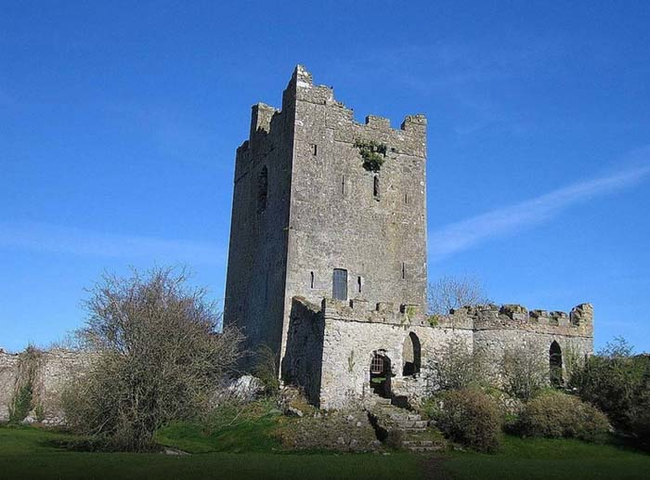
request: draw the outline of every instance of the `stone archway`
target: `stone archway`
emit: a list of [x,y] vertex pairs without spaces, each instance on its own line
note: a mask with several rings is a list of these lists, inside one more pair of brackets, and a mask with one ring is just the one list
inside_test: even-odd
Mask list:
[[403,346],[403,367],[402,376],[411,376],[420,372],[421,366],[421,346],[419,338],[414,332],[410,332],[408,336],[405,338]]
[[392,371],[390,358],[382,351],[378,351],[373,354],[370,367],[370,386],[373,392],[383,398],[391,398],[392,394],[391,387],[391,383]]

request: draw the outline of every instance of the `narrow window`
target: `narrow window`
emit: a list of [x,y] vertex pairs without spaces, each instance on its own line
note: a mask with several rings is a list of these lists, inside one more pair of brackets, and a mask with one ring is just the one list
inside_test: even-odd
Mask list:
[[314,271],[310,272],[310,288],[313,289],[314,287]]
[[563,364],[561,347],[559,345],[556,341],[553,341],[550,347],[549,352],[550,374],[550,382],[552,386],[557,387],[561,387],[563,383]]
[[380,192],[379,177],[375,174],[373,181],[373,195],[376,200],[379,200]]
[[340,300],[347,300],[347,278],[348,274],[346,269],[334,269],[333,274],[333,298]]
[[405,192],[404,197],[404,202],[406,205],[410,204],[410,200],[408,192]]
[[264,166],[261,171],[258,177],[258,194],[257,196],[258,212],[263,212],[266,208],[267,204],[268,190],[268,170],[266,166]]
[[318,146],[315,144],[311,144],[311,148],[312,154],[313,156],[317,156],[318,150]]
[[344,195],[345,195],[346,191],[346,182],[345,177],[343,174],[341,177],[341,194]]
[[362,291],[362,279],[360,275],[359,277],[358,275],[357,280],[358,293],[361,293]]
[[405,279],[406,270],[405,267],[405,262],[402,262],[401,267],[401,278],[404,279]]

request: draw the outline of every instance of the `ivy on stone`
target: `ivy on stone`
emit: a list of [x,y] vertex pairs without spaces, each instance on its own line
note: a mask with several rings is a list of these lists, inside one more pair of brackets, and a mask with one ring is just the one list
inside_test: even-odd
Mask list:
[[368,171],[375,173],[379,172],[386,158],[387,147],[386,145],[373,140],[367,141],[356,140],[354,146],[359,149],[360,154],[363,160],[363,168]]

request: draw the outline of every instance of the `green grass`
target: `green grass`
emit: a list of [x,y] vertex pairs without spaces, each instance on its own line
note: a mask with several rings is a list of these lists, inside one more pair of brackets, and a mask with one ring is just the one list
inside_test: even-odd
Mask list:
[[[308,478],[323,479],[340,478],[361,479],[422,478],[421,458],[406,454],[393,454],[389,455],[363,454],[336,455],[332,454],[280,454],[256,452],[241,454],[220,452],[180,456],[158,454],[74,452],[58,449],[53,445],[54,441],[75,438],[70,436],[27,427],[0,427],[0,479],[116,479],[169,479],[234,478],[238,479],[259,478],[279,479]],[[189,430],[184,432],[189,438]]]
[[398,479],[436,478],[438,473],[445,473],[456,479],[484,478],[513,479],[629,479],[650,477],[650,455],[613,445],[588,444],[577,440],[526,439],[505,436],[503,449],[495,455],[461,452],[443,455],[446,461],[425,463],[423,457],[406,453],[374,454],[292,453],[280,450],[271,433],[279,419],[265,416],[252,421],[240,423],[208,435],[196,424],[176,424],[159,431],[158,439],[161,443],[195,453],[187,456],[173,456],[158,454],[72,452],[57,447],[57,442],[75,439],[72,435],[27,427],[0,427],[0,478],[5,479],[90,479],[113,478],[175,479],[196,478],[268,478],[272,479],[313,478]]
[[503,448],[499,453],[492,455],[468,452],[464,453],[455,453],[449,461],[445,462],[444,467],[456,479],[491,478],[561,479],[625,479],[650,478],[650,455],[609,444],[603,445],[586,443],[578,440],[560,439],[524,439],[505,435]]
[[156,438],[157,443],[192,453],[227,452],[237,453],[260,452],[271,452],[282,449],[280,442],[272,435],[279,423],[278,416],[268,416],[252,419],[229,426],[224,427],[214,432],[206,432],[202,425],[194,423],[178,423],[165,427],[158,431]]

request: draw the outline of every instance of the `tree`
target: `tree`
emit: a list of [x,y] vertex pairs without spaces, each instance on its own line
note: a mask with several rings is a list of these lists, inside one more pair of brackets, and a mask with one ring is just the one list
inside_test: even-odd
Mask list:
[[221,317],[213,302],[207,301],[205,289],[186,287],[187,273],[168,268],[156,268],[142,275],[135,270],[129,279],[107,274],[90,292],[90,297],[85,304],[88,314],[85,326],[76,333],[82,349],[87,350],[90,361],[86,370],[69,385],[64,395],[64,407],[68,424],[78,432],[90,436],[109,448],[127,450],[146,450],[152,445],[154,432],[168,421],[192,418],[208,408],[213,391],[231,372],[241,354],[242,335],[235,328],[225,328],[220,334],[216,330]]
[[470,277],[462,277],[444,276],[429,284],[428,289],[428,306],[429,314],[442,315],[448,314],[451,309],[457,309],[466,306],[473,306],[482,304],[492,303],[487,297],[480,282],[476,278]]

